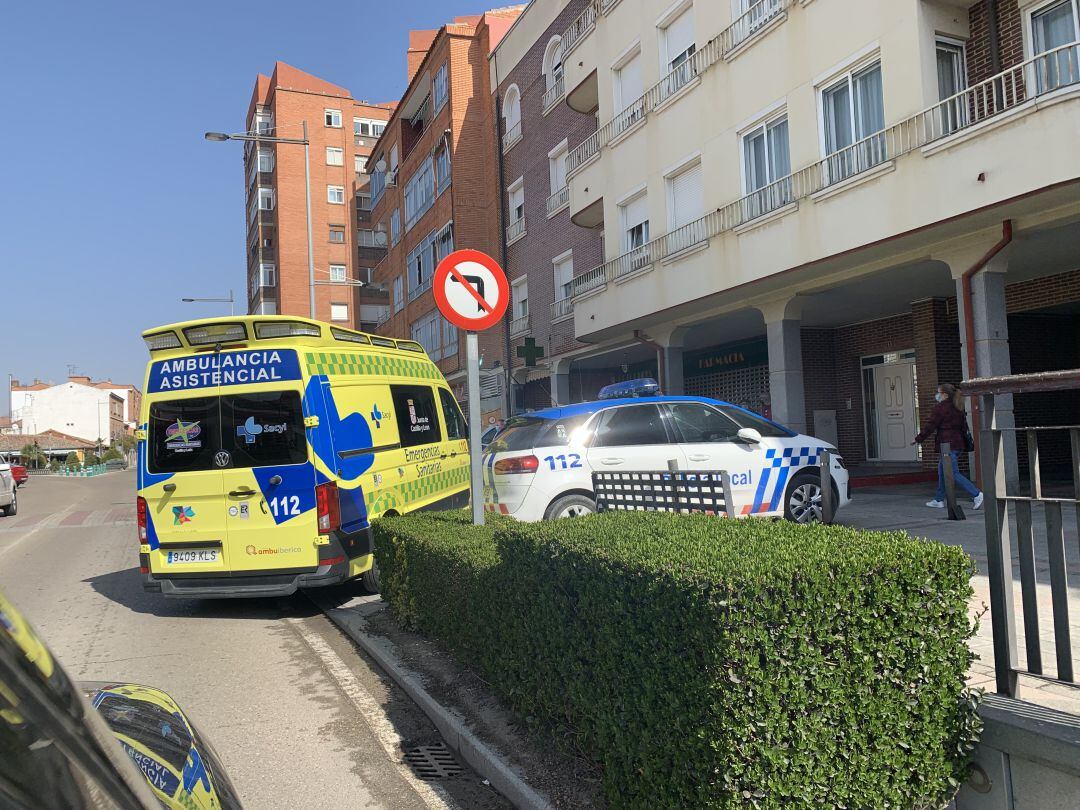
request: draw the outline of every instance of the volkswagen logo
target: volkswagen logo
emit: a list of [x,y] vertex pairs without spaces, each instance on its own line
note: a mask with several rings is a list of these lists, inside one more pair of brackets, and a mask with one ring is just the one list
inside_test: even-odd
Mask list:
[[218,451],[214,457],[214,462],[217,467],[222,468],[227,467],[231,461],[231,457],[228,451]]

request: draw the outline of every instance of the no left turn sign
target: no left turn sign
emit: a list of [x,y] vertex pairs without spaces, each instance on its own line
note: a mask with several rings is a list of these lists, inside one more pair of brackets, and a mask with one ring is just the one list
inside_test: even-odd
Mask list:
[[439,263],[433,279],[433,293],[440,311],[446,319],[462,330],[475,332],[489,329],[501,320],[509,303],[509,286],[504,272],[495,260],[480,251],[464,249],[453,252]]

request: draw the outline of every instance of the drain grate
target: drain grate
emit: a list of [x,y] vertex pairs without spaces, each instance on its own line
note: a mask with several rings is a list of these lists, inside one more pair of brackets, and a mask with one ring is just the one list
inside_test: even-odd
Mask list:
[[420,779],[431,780],[449,778],[460,774],[463,770],[443,743],[439,743],[432,745],[417,746],[406,750],[404,754],[405,760]]

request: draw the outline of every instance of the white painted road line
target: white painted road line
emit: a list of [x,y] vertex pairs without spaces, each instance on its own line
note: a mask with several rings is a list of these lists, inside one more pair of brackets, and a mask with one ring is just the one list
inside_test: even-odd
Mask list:
[[341,658],[324,640],[306,628],[301,619],[287,618],[289,622],[303,641],[321,661],[331,677],[360,713],[391,761],[428,807],[434,810],[458,810],[448,795],[440,786],[421,781],[403,761],[402,738],[393,727],[379,703],[361,684]]

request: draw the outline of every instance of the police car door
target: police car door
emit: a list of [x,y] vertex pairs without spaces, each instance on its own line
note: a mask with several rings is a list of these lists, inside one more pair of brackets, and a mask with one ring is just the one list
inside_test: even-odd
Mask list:
[[674,460],[684,469],[686,461],[668,424],[666,413],[655,403],[615,406],[601,411],[596,418],[596,425],[587,455],[589,465],[594,472],[615,471],[663,471],[667,469],[669,460]]
[[686,459],[686,470],[703,472],[725,471],[729,473],[733,502],[732,514],[739,515],[753,502],[763,456],[757,445],[744,442],[738,438],[739,425],[715,408],[705,403],[693,402],[672,402],[664,406],[670,413],[672,427],[675,431]]

